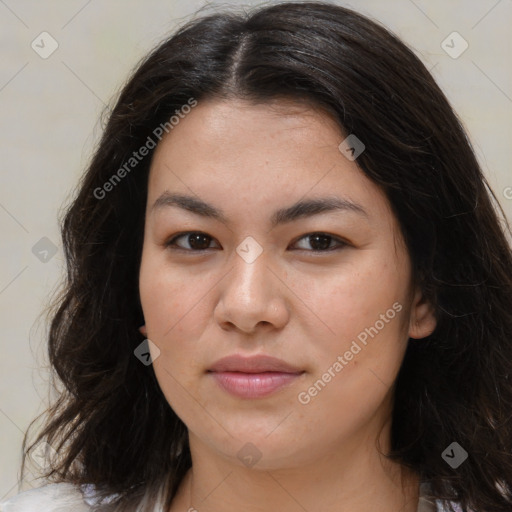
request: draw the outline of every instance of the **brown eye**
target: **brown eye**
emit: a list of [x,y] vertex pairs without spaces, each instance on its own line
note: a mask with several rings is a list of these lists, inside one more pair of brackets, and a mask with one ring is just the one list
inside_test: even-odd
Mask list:
[[[180,249],[191,251],[199,251],[209,249],[210,243],[213,239],[209,236],[204,233],[198,232],[187,232],[174,237],[165,244],[168,247],[172,247],[176,246]],[[185,246],[180,245],[175,242],[180,239],[185,240]]]
[[[312,249],[313,250],[309,252],[325,252],[334,250],[346,245],[346,243],[334,236],[324,233],[312,233],[302,237],[299,241],[306,240]],[[307,248],[301,247],[300,249],[308,250]],[[332,244],[334,241],[334,247]]]
[[[199,232],[185,232],[174,236],[164,245],[173,249],[191,252],[197,252],[206,250],[212,248],[210,245],[214,239],[205,233]],[[309,252],[329,252],[340,249],[349,244],[335,236],[324,233],[310,233],[300,238],[294,245],[304,240],[309,247],[299,247],[299,250],[305,250]],[[176,242],[181,239],[185,241],[181,243]]]

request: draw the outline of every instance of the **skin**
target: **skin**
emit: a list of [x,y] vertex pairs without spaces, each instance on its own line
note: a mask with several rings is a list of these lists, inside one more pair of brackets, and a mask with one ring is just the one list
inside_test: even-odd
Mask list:
[[[165,398],[188,428],[193,466],[184,479],[169,511],[269,511],[365,512],[369,510],[415,512],[418,505],[419,478],[379,455],[376,442],[384,454],[388,448],[394,383],[410,337],[420,339],[432,333],[436,324],[433,310],[412,282],[411,263],[386,196],[356,165],[342,155],[337,145],[346,137],[332,118],[318,109],[285,100],[256,105],[242,100],[202,100],[157,146],[150,168],[143,251],[139,279],[145,323],[140,330],[160,351],[152,365]],[[206,370],[220,358],[234,353],[269,354],[301,368],[305,372],[293,383],[266,398],[244,399],[229,395],[214,382]],[[270,214],[301,199],[333,196],[349,199],[363,207],[368,217],[349,211],[326,212],[270,228]],[[397,302],[403,307],[306,406],[298,401],[298,394],[312,386],[349,348],[360,332],[371,326]],[[152,211],[152,204],[165,190],[193,195],[223,210],[228,224],[172,206]],[[181,252],[164,244],[181,231],[205,232],[204,251],[193,253],[187,235],[176,241]],[[250,235],[264,248],[262,254],[249,264],[235,250]],[[337,250],[322,252],[306,235],[319,232],[332,235],[331,248],[339,239],[346,242]],[[240,449],[250,441],[262,456],[251,468],[236,457]]]

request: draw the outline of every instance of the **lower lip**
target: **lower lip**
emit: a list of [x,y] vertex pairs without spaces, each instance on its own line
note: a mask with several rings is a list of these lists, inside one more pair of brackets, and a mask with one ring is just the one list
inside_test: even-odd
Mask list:
[[216,381],[223,389],[231,394],[241,398],[258,398],[267,396],[275,392],[288,385],[300,377],[303,373],[289,373],[275,372],[253,373],[231,372],[211,372],[211,374]]

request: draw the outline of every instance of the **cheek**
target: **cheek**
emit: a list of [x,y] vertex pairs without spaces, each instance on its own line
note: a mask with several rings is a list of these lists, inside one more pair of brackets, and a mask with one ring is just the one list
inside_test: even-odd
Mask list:
[[188,415],[200,414],[199,410],[194,410],[194,402],[186,390],[192,390],[196,384],[194,363],[197,359],[193,345],[186,340],[198,339],[197,305],[199,295],[196,287],[190,285],[182,272],[172,271],[157,257],[151,258],[147,255],[142,259],[139,281],[139,287],[141,302],[149,338],[159,349],[159,355],[153,362],[152,366],[159,385],[168,403],[180,417],[188,411]]
[[149,338],[160,349],[160,356],[154,363],[156,376],[166,389],[178,385],[168,373],[175,377],[184,385],[190,384],[185,381],[195,374],[200,362],[197,356],[197,349],[208,314],[208,302],[205,293],[210,287],[204,280],[200,282],[182,269],[172,269],[161,256],[148,254],[142,259],[139,283],[141,302]]
[[334,337],[343,337],[356,335],[379,320],[381,314],[386,315],[387,310],[391,310],[388,316],[395,320],[391,323],[396,323],[397,311],[392,304],[398,303],[403,306],[406,299],[406,283],[399,274],[389,272],[386,267],[379,266],[371,261],[363,268],[346,269],[338,273],[334,272],[324,279],[311,280],[307,286],[301,288],[307,292],[301,292],[304,301],[316,315],[321,319]]
[[[310,337],[318,341],[311,346],[310,359],[316,362],[310,385],[319,380],[328,381],[329,393],[322,392],[322,403],[326,400],[342,401],[347,408],[356,407],[358,400],[368,401],[370,396],[375,397],[376,403],[381,400],[394,380],[401,364],[407,342],[405,334],[407,286],[404,275],[389,271],[393,266],[376,263],[378,258],[368,259],[364,265],[346,272],[341,272],[322,282],[316,280],[308,290],[307,303],[314,305],[316,314],[328,328],[323,329],[324,335],[315,337],[312,332]],[[344,358],[340,363],[338,356]],[[322,388],[322,381],[317,387]]]
[[320,444],[327,439],[335,439],[341,437],[349,438],[358,435],[368,422],[377,415],[377,411],[383,411],[387,409],[387,400],[391,394],[390,385],[379,376],[369,371],[364,363],[355,362],[333,378],[325,387],[317,380],[310,388],[306,388],[301,396],[302,400],[308,397],[309,403],[297,406],[297,422],[308,426],[308,431],[313,431]]
[[197,288],[191,285],[185,274],[177,269],[169,268],[164,257],[149,249],[142,257],[139,279],[139,289],[141,302],[147,327],[153,338],[161,340],[175,331],[180,325],[179,319],[184,318],[188,310],[199,300]]

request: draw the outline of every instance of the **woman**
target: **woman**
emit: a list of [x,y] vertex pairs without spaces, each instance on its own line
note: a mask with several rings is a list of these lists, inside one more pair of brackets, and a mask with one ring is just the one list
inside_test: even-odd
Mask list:
[[295,510],[349,511],[509,511],[512,504],[511,366],[512,356],[512,255],[489,189],[465,133],[442,92],[417,57],[389,31],[351,10],[324,3],[287,3],[261,8],[247,15],[219,14],[192,21],[151,53],[138,68],[118,98],[100,144],[62,225],[68,268],[66,289],[52,319],[49,343],[51,363],[65,390],[50,411],[45,427],[24,453],[42,449],[49,465],[47,486],[22,493],[2,505],[4,512],[36,510],[168,511]]

